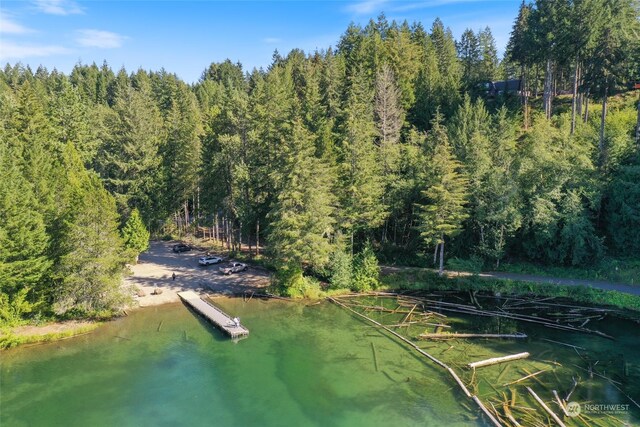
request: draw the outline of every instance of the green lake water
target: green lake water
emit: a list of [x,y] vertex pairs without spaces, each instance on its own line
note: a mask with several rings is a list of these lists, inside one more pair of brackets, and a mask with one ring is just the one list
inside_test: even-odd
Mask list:
[[[1,356],[0,422],[1,426],[250,426],[457,426],[480,425],[467,420],[474,415],[455,404],[459,394],[440,370],[335,306],[326,303],[312,306],[274,301],[225,300],[222,305],[229,312],[239,316],[251,332],[249,337],[234,343],[200,319],[181,304],[144,309],[102,327],[92,334],[55,343],[6,351]],[[379,371],[375,370],[371,342],[376,348]]]
[[[329,302],[313,305],[275,301],[224,299],[216,301],[228,312],[239,316],[251,332],[249,337],[234,343],[181,304],[143,309],[105,325],[91,334],[54,343],[3,351],[0,376],[0,426],[302,426],[483,426],[477,411],[442,368]],[[570,365],[585,363],[572,348],[555,346],[538,338],[545,337],[594,350],[590,354],[607,375],[627,375],[622,388],[637,400],[640,394],[640,332],[634,322],[608,318],[598,329],[617,336],[617,341],[510,322],[494,325],[495,320],[450,316],[449,323],[459,330],[484,331],[500,328],[502,333],[516,330],[530,334],[528,342],[501,341],[425,343],[424,349],[452,366],[467,381],[472,381],[462,365],[467,362],[527,350],[534,356],[521,369],[548,370],[546,380],[571,383]],[[526,371],[498,366],[479,369],[476,393],[486,402],[496,397],[494,385],[521,378]],[[585,381],[577,388],[573,400],[596,403],[630,403],[619,391],[584,374]],[[638,414],[633,407],[620,415],[597,417],[600,425],[640,425]],[[542,393],[550,393],[545,384],[530,383]],[[549,364],[548,360],[562,362],[563,368]]]

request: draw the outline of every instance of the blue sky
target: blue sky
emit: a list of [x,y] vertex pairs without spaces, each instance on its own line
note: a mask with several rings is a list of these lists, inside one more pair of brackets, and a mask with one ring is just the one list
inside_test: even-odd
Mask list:
[[300,48],[308,52],[334,46],[350,22],[364,25],[383,11],[389,20],[419,21],[428,29],[435,18],[439,16],[458,38],[467,27],[477,30],[488,25],[492,30],[500,52],[504,50],[521,0],[478,1],[474,0],[426,0],[294,1],[124,1],[120,0],[104,1],[44,0],[25,1],[2,0],[0,4],[0,64],[21,62],[35,69],[40,64],[68,73],[77,62],[101,64],[105,60],[115,69],[125,66],[129,72],[140,68],[158,70],[163,67],[189,82],[195,82],[210,63],[228,59],[241,62],[246,70],[268,66],[275,48],[283,55],[293,48]]

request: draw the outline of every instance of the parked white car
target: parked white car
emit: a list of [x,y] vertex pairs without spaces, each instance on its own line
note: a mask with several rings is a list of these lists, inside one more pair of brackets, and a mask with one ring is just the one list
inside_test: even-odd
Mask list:
[[233,262],[227,267],[222,267],[219,269],[222,274],[229,275],[233,273],[241,272],[242,271],[246,271],[248,267],[246,264],[237,262]]
[[204,256],[199,258],[198,263],[203,266],[205,266],[215,264],[222,262],[222,258],[215,256]]

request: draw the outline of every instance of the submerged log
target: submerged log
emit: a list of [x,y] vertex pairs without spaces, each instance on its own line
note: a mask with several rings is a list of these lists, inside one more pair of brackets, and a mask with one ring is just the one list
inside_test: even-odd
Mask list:
[[440,339],[463,338],[493,338],[516,339],[522,339],[527,338],[527,335],[523,333],[509,334],[481,334],[459,333],[428,333],[418,335],[418,339]]
[[412,347],[417,351],[437,364],[447,370],[458,384],[467,397],[472,398],[479,408],[483,411],[496,427],[502,427],[502,425],[489,411],[480,400],[477,396],[471,394],[457,374],[447,365],[428,353],[421,349],[414,343],[394,331],[374,320],[365,315],[361,314],[334,298],[328,297],[330,301],[346,309],[364,319],[379,326],[391,334]]
[[467,366],[470,368],[476,368],[480,367],[489,366],[501,363],[520,359],[527,358],[531,355],[527,352],[523,352],[517,354],[501,357],[493,358],[476,362],[469,363]]
[[502,425],[486,407],[480,400],[477,396],[473,395],[472,398],[474,401],[480,408],[493,424],[493,425],[498,427],[502,427]]
[[503,410],[508,420],[516,427],[521,427],[521,425],[513,416],[513,415],[510,410],[508,405],[505,402],[503,405]]
[[552,392],[556,401],[556,402],[562,411],[564,415],[568,417],[570,415],[569,414],[566,409],[566,403],[561,400],[559,395],[557,391],[556,390],[552,390]]
[[373,358],[374,362],[375,371],[378,372],[378,363],[377,354],[375,346],[373,342],[371,342],[371,346],[373,354]]
[[544,372],[546,372],[546,370],[542,370],[535,373],[529,374],[517,380],[507,383],[503,384],[504,387],[511,385],[516,384],[531,378],[535,377],[540,374]]
[[531,388],[527,386],[526,389],[549,415],[560,427],[566,427],[566,425],[560,419],[542,400]]

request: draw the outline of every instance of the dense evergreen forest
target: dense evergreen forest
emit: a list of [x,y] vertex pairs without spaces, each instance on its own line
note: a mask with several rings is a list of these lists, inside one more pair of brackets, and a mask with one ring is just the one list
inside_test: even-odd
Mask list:
[[[521,5],[504,58],[500,60],[490,28],[466,31],[457,42],[439,18],[427,29],[421,23],[389,22],[382,15],[364,27],[349,25],[334,49],[309,54],[296,49],[283,56],[276,52],[269,68],[244,72],[240,63],[212,63],[192,86],[167,71],[114,71],[107,65],[77,65],[69,74],[8,64],[0,74],[0,316],[4,323],[41,315],[73,316],[108,312],[122,302],[119,287],[123,266],[147,246],[148,230],[159,235],[186,235],[200,226],[213,227],[233,250],[241,242],[255,252],[263,246],[276,268],[276,281],[291,294],[301,293],[319,279],[337,288],[366,289],[375,286],[376,256],[385,260],[419,259],[426,265],[439,265],[450,257],[473,258],[493,267],[505,259],[529,260],[550,265],[587,265],[605,256],[640,256],[640,146],[636,134],[637,94],[628,89],[640,78],[639,5],[631,0],[542,0]],[[519,90],[491,91],[487,82],[518,79]]]

